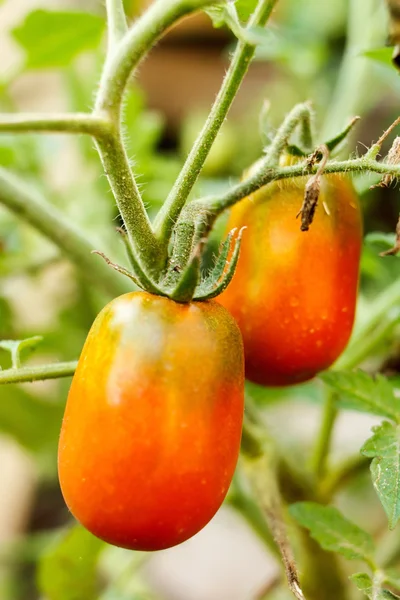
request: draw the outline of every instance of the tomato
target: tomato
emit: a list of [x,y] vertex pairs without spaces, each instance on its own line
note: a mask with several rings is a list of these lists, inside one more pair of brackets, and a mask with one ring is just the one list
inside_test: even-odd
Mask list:
[[244,405],[244,371],[243,348],[239,328],[229,313],[215,301],[182,304],[143,292],[133,292],[117,298],[105,307],[95,320],[83,349],[69,394],[62,426],[58,459],[59,477],[63,495],[72,514],[93,534],[114,545],[137,550],[158,550],[181,543],[199,531],[213,516],[223,501],[233,476],[239,452]]
[[321,192],[314,221],[307,232],[300,231],[300,223],[296,216],[302,205],[306,178],[272,183],[242,201],[233,208],[227,228],[248,226],[243,238],[238,266],[232,282],[218,300],[233,314],[239,325],[243,336],[245,354],[245,370],[247,378],[262,385],[282,386],[304,382],[330,366],[341,354],[349,340],[354,320],[359,274],[359,266],[362,241],[362,219],[358,199],[349,180],[341,175],[329,175],[322,178]]

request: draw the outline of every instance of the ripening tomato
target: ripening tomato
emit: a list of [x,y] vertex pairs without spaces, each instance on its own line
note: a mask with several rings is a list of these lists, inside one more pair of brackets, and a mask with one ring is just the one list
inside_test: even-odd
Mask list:
[[234,315],[242,332],[245,352],[245,370],[247,378],[260,384],[280,386],[304,382],[330,366],[341,354],[349,340],[354,320],[359,274],[359,266],[362,241],[362,219],[358,199],[350,181],[339,174],[322,177],[321,193],[314,221],[307,232],[300,231],[300,223],[296,216],[302,205],[306,178],[272,183],[242,201],[233,208],[227,228],[248,226],[243,238],[238,266],[232,282],[218,300]]
[[211,519],[224,500],[234,472],[239,452],[244,405],[244,368],[242,339],[237,324],[225,308],[213,301],[182,304],[143,292],[133,292],[117,298],[105,307],[94,322],[83,349],[70,391],[63,422],[59,447],[58,464],[61,488],[66,502],[73,515],[92,533],[114,545],[137,550],[158,550],[178,544],[195,534]]

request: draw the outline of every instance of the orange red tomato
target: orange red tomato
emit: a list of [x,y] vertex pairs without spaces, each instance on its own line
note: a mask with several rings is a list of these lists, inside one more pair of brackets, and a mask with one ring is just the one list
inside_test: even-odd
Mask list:
[[362,241],[362,219],[358,199],[350,181],[341,175],[323,176],[320,198],[314,221],[308,232],[302,232],[296,216],[302,205],[306,178],[278,182],[268,185],[233,207],[227,228],[248,226],[242,241],[241,254],[233,281],[218,299],[235,317],[243,334],[246,378],[264,385],[281,386],[299,383],[312,378],[316,373],[329,367],[340,355],[348,342],[353,326],[358,285],[360,256]]
[[223,502],[234,472],[239,452],[244,404],[244,374],[242,341],[238,327],[229,313],[215,301],[181,304],[143,292],[135,292],[118,297],[105,307],[94,322],[83,349],[70,391],[62,427],[58,460],[60,484],[65,500],[73,515],[92,533],[112,544],[136,550],[157,550],[178,544],[198,532],[213,516]]

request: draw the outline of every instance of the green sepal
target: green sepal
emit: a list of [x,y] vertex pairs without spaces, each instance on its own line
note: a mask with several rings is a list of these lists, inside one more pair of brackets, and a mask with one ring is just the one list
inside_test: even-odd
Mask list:
[[236,227],[229,232],[227,237],[222,244],[220,252],[217,258],[214,266],[209,273],[203,280],[200,285],[207,287],[214,284],[218,281],[223,274],[226,268],[226,264],[229,254],[231,247],[233,237],[236,232]]
[[360,117],[356,116],[349,123],[339,134],[330,140],[325,143],[330,153],[339,146],[347,137],[354,127],[356,123],[360,120]]
[[172,291],[168,293],[168,297],[177,302],[183,303],[190,302],[193,298],[194,294],[199,282],[200,274],[201,257],[200,244],[199,244],[193,254],[188,264],[182,273],[176,286]]
[[[154,282],[150,276],[146,273],[135,254],[134,248],[133,248],[126,231],[121,228],[116,228],[121,237],[124,244],[129,261],[133,271],[131,273],[122,267],[117,266],[105,259],[108,264],[114,268],[118,267],[116,270],[130,278],[140,288],[155,294],[162,294],[161,288]],[[99,254],[105,258],[102,253],[96,252]]]
[[157,286],[158,285],[145,275],[144,271],[142,271],[143,275],[147,278],[146,280],[147,284],[143,285],[142,281],[137,275],[137,273],[134,273],[121,266],[117,264],[112,262],[105,254],[99,251],[94,250],[92,253],[101,256],[108,265],[115,270],[121,274],[127,277],[138,287],[152,293],[159,295],[166,295],[162,289]]
[[[232,245],[232,238],[235,230],[231,231],[223,246],[223,248],[215,266],[212,272],[216,269],[218,263],[220,263],[221,255],[226,252],[224,263],[220,276],[216,279],[210,280],[209,277],[198,286],[194,298],[196,300],[208,300],[216,297],[222,293],[227,288],[235,273],[239,257],[242,236],[243,232],[246,227],[240,228],[240,230],[235,240],[231,259],[227,265],[226,258]],[[228,251],[225,250],[225,245],[228,241]]]
[[298,146],[293,144],[287,146],[286,152],[290,155],[292,156],[306,158],[309,154],[310,153],[303,150]]

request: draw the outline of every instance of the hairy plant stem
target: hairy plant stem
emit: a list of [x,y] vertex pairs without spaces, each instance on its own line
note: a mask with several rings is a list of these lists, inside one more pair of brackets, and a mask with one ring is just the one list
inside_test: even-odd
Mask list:
[[288,115],[285,119],[267,150],[265,162],[269,165],[273,166],[277,165],[282,154],[289,142],[291,136],[300,123],[302,127],[302,136],[307,150],[311,150],[312,137],[311,130],[311,106],[308,102],[303,104],[298,104]]
[[[188,206],[197,205],[202,206],[204,211],[214,212],[218,214],[269,183],[280,180],[315,174],[318,170],[318,164],[310,167],[307,163],[301,162],[294,165],[279,167],[270,165],[267,157],[259,162],[257,170],[253,175],[229,189],[228,191],[218,195],[207,197],[191,202]],[[324,170],[324,174],[340,173],[375,172],[383,175],[387,174],[391,174],[395,177],[400,177],[400,166],[390,165],[379,162],[371,158],[367,154],[359,158],[340,161],[333,160],[326,163]]]
[[130,166],[126,151],[119,133],[115,131],[109,135],[97,139],[96,144],[104,170],[108,179],[126,228],[129,239],[137,253],[139,262],[151,271],[157,263],[160,245],[154,236],[151,224],[146,211]]
[[279,489],[277,474],[277,457],[273,448],[264,436],[263,432],[259,430],[259,426],[245,421],[242,448],[245,458],[243,470],[264,513],[269,529],[278,548],[282,559],[289,588],[298,600],[305,600],[300,584],[299,577],[295,560],[286,529]]
[[[253,521],[254,513],[246,514],[249,508],[244,502],[238,507],[242,515],[253,527],[262,539],[265,524],[267,524],[284,559],[287,578],[292,591],[297,598],[302,598],[295,584],[297,573],[292,552],[286,533],[285,513],[280,496],[284,499],[283,504],[307,500],[321,503],[322,499],[312,481],[307,481],[307,473],[297,474],[277,450],[264,425],[262,417],[254,404],[247,400],[242,440],[242,454],[245,460],[243,473],[248,475],[254,495],[254,500],[258,499],[258,516],[261,507],[266,521],[258,532],[258,517]],[[294,526],[291,531],[297,543],[299,561],[302,573],[301,583],[304,593],[308,600],[321,600],[322,596],[328,600],[347,599],[343,577],[337,559],[332,553],[322,550],[318,544],[311,539],[308,533]],[[270,550],[270,536],[265,542]]]
[[[199,175],[213,143],[224,121],[248,68],[255,51],[255,46],[248,44],[239,41],[233,57],[220,90],[204,126],[193,146],[179,175],[170,193],[155,219],[155,228],[158,238],[163,240],[165,247],[167,247],[175,224]],[[250,20],[249,26],[265,26],[277,0],[259,0],[258,5]]]
[[39,381],[73,376],[77,365],[77,361],[73,361],[71,362],[63,362],[40,366],[27,366],[15,369],[0,370],[0,384],[7,383],[19,383]]
[[48,203],[27,184],[21,183],[19,179],[4,169],[0,168],[0,203],[31,225],[55,244],[83,273],[96,287],[112,297],[128,291],[128,287],[124,280],[91,254],[94,247],[84,233],[80,230],[55,207]]
[[31,133],[35,132],[52,133],[88,134],[94,137],[102,137],[108,129],[108,123],[104,118],[87,113],[55,114],[57,115],[48,114],[24,113],[14,114],[0,113],[0,133]]
[[[105,112],[110,115],[115,123],[119,122],[123,98],[128,81],[133,71],[163,33],[181,17],[201,9],[211,4],[212,0],[161,0],[156,0],[136,21],[120,42],[108,56],[101,79],[99,91],[95,105],[95,112]],[[115,5],[116,0],[109,0],[109,3]],[[222,0],[216,0],[217,3]]]
[[128,31],[128,27],[124,7],[123,0],[106,0],[107,21],[108,37],[108,47],[107,54],[111,55],[117,45]]

